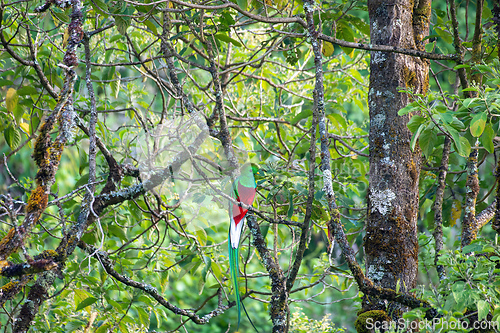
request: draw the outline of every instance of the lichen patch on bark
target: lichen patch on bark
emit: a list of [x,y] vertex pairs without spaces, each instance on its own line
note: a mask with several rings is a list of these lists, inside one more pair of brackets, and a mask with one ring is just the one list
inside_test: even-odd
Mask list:
[[371,209],[373,213],[378,210],[382,215],[386,215],[392,206],[392,202],[396,197],[395,193],[390,190],[391,189],[387,189],[383,191],[375,191],[370,194],[370,200],[372,205]]

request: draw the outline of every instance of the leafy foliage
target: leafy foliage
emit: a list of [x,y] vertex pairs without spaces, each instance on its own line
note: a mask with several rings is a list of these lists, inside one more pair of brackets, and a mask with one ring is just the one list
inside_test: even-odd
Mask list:
[[[498,261],[500,261],[498,243],[483,239],[479,239],[461,250],[445,251],[439,259],[439,263],[447,268],[447,277],[441,281],[434,290],[417,290],[423,292],[422,296],[429,300],[438,311],[440,315],[431,325],[435,330],[440,330],[444,332],[468,332],[474,328],[492,331],[500,324],[500,312],[498,305],[500,300],[498,290]],[[409,321],[418,320],[425,321],[425,313],[420,309],[415,309],[405,314],[404,318]],[[420,241],[428,241],[423,236]]]
[[320,333],[327,332],[344,332],[345,330],[341,328],[334,328],[334,326],[331,322],[331,320],[328,315],[324,316],[321,320],[316,320],[308,318],[302,312],[298,311],[292,314],[290,332],[297,333],[316,332]]
[[[257,0],[198,2],[82,0],[84,34],[79,36],[77,75],[71,100],[77,125],[61,125],[47,134],[50,140],[67,131],[70,141],[65,148],[48,199],[48,205],[21,248],[0,265],[23,264],[47,250],[57,249],[90,204],[140,187],[149,176],[143,172],[138,152],[149,142],[158,155],[166,152],[157,146],[158,128],[186,119],[207,119],[209,137],[192,157],[197,163],[187,164],[158,187],[110,203],[82,233],[80,247],[58,264],[57,276],[30,327],[40,332],[77,332],[91,327],[92,332],[194,331],[205,332],[234,330],[235,316],[227,255],[227,199],[220,193],[230,174],[222,133],[225,120],[233,149],[264,172],[257,179],[258,195],[254,204],[262,234],[273,258],[287,275],[299,249],[305,251],[297,279],[289,295],[290,306],[300,302],[305,314],[294,312],[291,318],[291,332],[338,332],[351,330],[361,299],[338,246],[327,247],[328,206],[321,169],[311,169],[311,162],[321,158],[310,154],[314,110],[315,70],[311,36],[300,22],[304,17],[304,1]],[[452,143],[443,210],[446,248],[438,263],[445,267],[448,279],[438,282],[434,272],[421,276],[422,284],[435,284],[420,293],[449,320],[465,320],[470,311],[480,319],[498,320],[497,264],[500,256],[497,244],[482,240],[459,252],[454,242],[467,207],[466,159],[474,148],[480,149],[478,213],[494,202],[494,166],[500,126],[500,68],[495,33],[486,29],[481,42],[480,61],[459,64],[449,61],[431,64],[437,73],[427,96],[404,90],[413,100],[399,114],[414,114],[409,124],[412,149],[421,148],[426,162],[419,181],[420,217],[422,271],[435,266],[430,232],[436,230],[433,207],[446,135]],[[49,10],[37,12],[44,0],[24,2],[8,1],[1,5],[2,49],[0,56],[0,143],[0,235],[7,238],[10,229],[27,221],[26,208],[39,182],[32,156],[41,127],[59,103],[58,95],[65,89],[65,51],[71,42],[72,9],[53,1]],[[370,53],[341,42],[369,44],[370,25],[365,1],[317,1],[313,18],[318,34],[339,39],[339,45],[323,40],[321,74],[325,84],[325,110],[334,190],[349,244],[356,250],[362,249],[368,180],[369,128],[368,94]],[[273,291],[263,258],[255,249],[248,231],[242,239],[240,294],[245,295],[244,304],[261,331],[272,331],[268,313]],[[455,53],[453,27],[444,2],[433,3],[431,31],[425,50],[434,54]],[[1,304],[0,320],[5,332],[12,332],[20,309],[26,302],[22,291]],[[228,305],[202,326],[157,302],[156,292],[178,309],[187,309],[200,317]],[[107,255],[116,273],[142,284],[142,289],[131,286],[107,271],[96,251]],[[467,76],[479,75],[483,78],[459,93],[457,71],[465,69]],[[220,188],[194,185],[206,175],[216,176]],[[45,272],[30,276],[21,290],[28,293]],[[459,14],[470,15],[468,22],[474,22],[473,11],[465,8],[468,3],[459,5]],[[162,170],[174,159],[170,151],[154,171]],[[493,13],[485,6],[481,23],[490,25]],[[422,308],[405,314],[405,319],[424,318]],[[15,279],[3,275],[0,280],[5,292]],[[310,211],[312,230],[301,229]],[[469,55],[473,42],[463,39],[464,52]],[[199,132],[187,130],[177,136],[194,138]],[[301,233],[306,232],[307,245],[299,248]],[[468,36],[468,28],[461,22],[458,33]],[[120,167],[119,180],[112,179],[116,167],[110,160]],[[335,326],[324,315],[335,312]],[[93,154],[88,147],[97,142],[99,151]],[[493,238],[491,229],[485,229],[484,239]],[[252,329],[245,321],[241,330]],[[316,182],[310,196],[311,178]],[[93,128],[97,139],[88,137]],[[112,195],[104,192],[114,185]],[[88,37],[89,52],[83,46]]]

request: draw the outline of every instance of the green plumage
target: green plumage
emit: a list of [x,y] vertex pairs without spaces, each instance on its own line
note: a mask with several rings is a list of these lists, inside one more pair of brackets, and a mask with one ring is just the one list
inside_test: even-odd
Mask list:
[[247,163],[241,170],[239,177],[234,180],[232,192],[233,198],[238,202],[230,202],[229,207],[230,225],[228,239],[228,243],[230,271],[231,278],[233,281],[234,291],[236,298],[236,303],[238,314],[238,330],[241,319],[241,309],[242,307],[254,329],[258,332],[250,318],[244,306],[241,302],[238,285],[239,267],[239,243],[244,222],[248,209],[242,205],[251,206],[254,200],[256,193],[256,183],[254,175],[258,173],[258,168]]
[[237,179],[235,183],[239,183],[243,186],[250,188],[256,188],[256,184],[254,175],[258,175],[258,170],[256,166],[247,164],[242,168],[240,175]]
[[241,304],[238,285],[239,265],[239,259],[238,261],[239,253],[239,248],[232,248],[229,241],[229,247],[228,245],[229,251],[230,269],[231,279],[233,280],[234,292],[236,296],[236,301],[238,316],[238,328],[241,320]]

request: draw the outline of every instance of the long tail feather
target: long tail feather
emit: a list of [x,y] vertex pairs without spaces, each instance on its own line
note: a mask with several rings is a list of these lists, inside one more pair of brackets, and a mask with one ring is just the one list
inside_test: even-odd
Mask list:
[[239,329],[241,318],[241,308],[243,308],[245,314],[255,331],[259,333],[258,329],[256,327],[250,317],[240,297],[238,285],[239,265],[239,247],[233,248],[230,240],[228,245],[229,251],[229,258],[231,279],[233,280],[234,291],[236,296],[236,303],[238,314],[238,324],[237,326],[239,331]]
[[231,279],[233,280],[234,291],[236,296],[236,302],[238,314],[238,330],[240,325],[241,317],[241,302],[239,292],[238,283],[239,265],[239,261],[238,259],[239,255],[239,251],[238,247],[234,248],[231,246],[231,242],[229,240],[228,245],[229,251],[229,259]]
[[246,316],[250,322],[252,326],[257,333],[259,333],[258,329],[256,327],[250,317],[243,302],[241,302],[241,304],[246,315]]

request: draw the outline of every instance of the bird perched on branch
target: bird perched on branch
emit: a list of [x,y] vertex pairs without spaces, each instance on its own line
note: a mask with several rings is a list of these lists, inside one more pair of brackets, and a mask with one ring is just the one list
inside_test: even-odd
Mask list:
[[254,174],[258,174],[258,168],[247,163],[242,169],[239,177],[235,179],[232,185],[232,196],[236,202],[229,202],[229,209],[230,224],[229,233],[229,260],[231,277],[233,281],[236,297],[236,302],[238,313],[238,327],[239,327],[241,316],[241,304],[238,288],[239,262],[239,244],[245,218],[249,208],[244,208],[242,205],[251,206],[254,200],[256,193],[256,184]]

